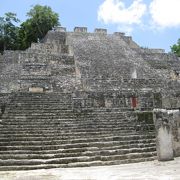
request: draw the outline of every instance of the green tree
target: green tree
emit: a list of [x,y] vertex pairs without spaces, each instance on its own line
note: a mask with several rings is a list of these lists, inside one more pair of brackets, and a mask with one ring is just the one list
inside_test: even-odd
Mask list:
[[59,22],[59,16],[57,13],[53,12],[51,8],[47,6],[35,5],[27,14],[28,18],[26,21],[21,24],[19,32],[19,38],[18,42],[20,47],[20,49],[25,49],[30,46],[31,43],[40,40],[46,35],[48,31],[53,29],[53,27],[60,25]]
[[180,40],[179,38],[177,44],[175,44],[172,46],[171,47],[171,51],[177,55],[179,58],[180,56]]
[[17,45],[16,43],[18,35],[18,27],[13,24],[19,22],[19,19],[17,19],[16,14],[11,12],[8,12],[7,14],[6,12],[4,17],[0,17],[0,50],[1,52],[7,49],[13,50],[17,49]]

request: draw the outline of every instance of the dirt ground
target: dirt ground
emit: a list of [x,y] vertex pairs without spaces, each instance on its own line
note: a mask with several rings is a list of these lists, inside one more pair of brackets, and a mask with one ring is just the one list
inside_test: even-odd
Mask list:
[[112,166],[91,167],[85,168],[67,168],[44,170],[21,171],[8,171],[0,172],[0,180],[180,180],[180,158],[176,158],[174,161],[162,162],[154,161],[150,162],[146,162],[131,164]]

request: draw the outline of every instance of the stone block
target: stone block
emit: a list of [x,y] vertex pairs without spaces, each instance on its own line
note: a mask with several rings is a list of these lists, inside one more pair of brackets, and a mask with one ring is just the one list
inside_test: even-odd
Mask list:
[[163,109],[157,109],[155,110],[154,111],[154,118],[156,129],[156,136],[157,150],[158,160],[161,161],[165,161],[172,160],[174,159],[173,146],[172,126],[170,119],[169,113],[167,110]]
[[105,99],[105,107],[108,108],[112,108],[113,104],[112,99]]
[[96,33],[103,34],[107,34],[107,29],[97,28],[96,28],[94,32]]
[[31,87],[30,89],[29,87],[29,92],[36,93],[42,93],[44,91],[43,88],[39,87]]
[[87,32],[87,27],[75,27],[74,30],[74,32],[85,33]]
[[165,125],[161,127],[160,127],[158,131],[158,133],[157,140],[159,144],[158,153],[158,157],[160,161],[174,160],[172,159],[174,159],[173,155],[172,140],[172,135],[169,127]]
[[131,78],[133,79],[137,79],[137,72],[136,68],[134,68],[130,71],[132,71],[131,74]]
[[60,32],[66,32],[66,28],[64,27],[57,27],[56,26],[55,31]]

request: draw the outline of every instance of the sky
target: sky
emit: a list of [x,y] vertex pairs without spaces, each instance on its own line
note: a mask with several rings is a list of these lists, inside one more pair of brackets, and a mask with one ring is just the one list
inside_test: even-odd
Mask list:
[[60,22],[62,26],[67,28],[67,31],[73,31],[74,27],[78,26],[81,27],[87,27],[89,32],[93,32],[95,28],[106,28],[109,34],[111,34],[114,32],[124,32],[128,35],[132,36],[133,40],[137,43],[142,47],[154,48],[158,48],[165,49],[168,53],[170,50],[170,46],[176,43],[180,36],[180,0],[18,0],[14,1],[10,0],[0,0],[0,16],[4,16],[4,13],[8,12],[12,12],[16,13],[18,18],[23,22],[27,19],[26,13],[32,8],[32,6],[37,4],[50,6],[52,10],[58,13],[60,18]]

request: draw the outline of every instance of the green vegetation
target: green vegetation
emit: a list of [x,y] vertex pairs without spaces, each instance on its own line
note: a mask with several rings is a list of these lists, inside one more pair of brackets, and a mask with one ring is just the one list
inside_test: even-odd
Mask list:
[[14,23],[16,23],[20,21],[16,18],[16,14],[9,12],[7,14],[6,12],[4,17],[0,17],[0,51],[2,52],[4,50],[9,49],[13,49],[13,50],[17,49],[17,45],[16,43],[18,38],[18,34],[19,28],[14,25]]
[[37,42],[43,38],[49,30],[50,30],[54,27],[60,25],[59,22],[59,17],[57,13],[53,12],[51,8],[47,6],[35,5],[37,6],[32,7],[28,13],[27,14],[28,19],[24,22],[21,23],[19,27],[16,25],[19,21],[20,22],[17,18],[15,13],[11,13],[11,12],[5,14],[4,17],[0,17],[0,51],[2,52],[5,50],[23,50],[27,48],[31,45],[32,42]]
[[138,119],[137,117],[138,122],[148,124],[153,124],[154,123],[153,120],[153,113],[151,112],[141,112],[137,113],[137,115]]
[[172,46],[171,47],[171,51],[177,55],[179,58],[180,56],[180,40],[179,38],[177,44],[175,44]]

